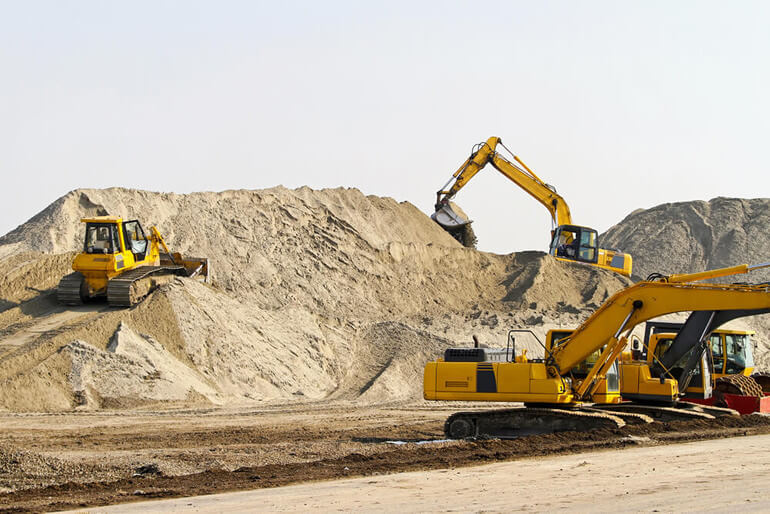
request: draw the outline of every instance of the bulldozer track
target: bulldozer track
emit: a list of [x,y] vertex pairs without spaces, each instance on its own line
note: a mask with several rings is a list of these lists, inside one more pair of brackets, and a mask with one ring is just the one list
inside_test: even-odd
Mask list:
[[452,414],[445,422],[444,433],[448,439],[491,438],[511,439],[529,435],[550,433],[562,431],[581,431],[601,428],[616,429],[624,427],[626,423],[621,417],[602,412],[553,408],[526,407],[522,408],[482,411],[460,412]]
[[187,274],[184,266],[176,265],[165,265],[163,266],[144,266],[133,269],[124,273],[118,277],[112,279],[108,282],[107,293],[107,297],[109,305],[123,307],[130,307],[149,294],[151,291],[149,287],[145,291],[137,290],[136,286],[144,279],[146,279],[153,275],[164,274],[170,274],[184,276]]
[[722,393],[735,394],[746,396],[763,397],[763,390],[759,383],[754,378],[743,375],[727,375],[716,380],[715,385],[715,390]]
[[61,304],[68,305],[83,305],[83,299],[81,293],[82,285],[85,277],[79,272],[73,272],[63,277],[60,281],[57,287],[57,299]]

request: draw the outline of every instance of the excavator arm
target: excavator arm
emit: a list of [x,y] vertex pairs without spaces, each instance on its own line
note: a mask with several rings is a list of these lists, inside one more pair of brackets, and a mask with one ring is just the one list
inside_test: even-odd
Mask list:
[[516,156],[512,154],[519,165],[513,163],[501,156],[496,150],[498,144],[504,146],[500,138],[494,136],[476,146],[471,155],[452,176],[445,186],[437,192],[436,212],[432,217],[445,228],[452,229],[470,223],[452,210],[448,202],[482,169],[490,162],[494,168],[529,194],[545,207],[550,213],[554,227],[561,225],[572,225],[572,220],[569,208],[565,200],[556,192],[554,188],[543,181]]
[[[625,345],[626,340],[621,334],[632,329],[635,325],[662,315],[684,311],[730,311],[747,310],[756,311],[770,309],[770,285],[740,285],[701,284],[688,281],[687,275],[680,275],[673,281],[651,281],[641,282],[617,293],[607,301],[564,342],[560,344],[550,353],[547,362],[552,376],[565,375],[594,352],[603,348],[601,355],[583,382],[575,392],[579,398],[590,392],[590,387],[616,357]],[[727,269],[737,273],[770,266],[770,264],[720,269],[691,275],[691,280],[701,280],[725,275]]]

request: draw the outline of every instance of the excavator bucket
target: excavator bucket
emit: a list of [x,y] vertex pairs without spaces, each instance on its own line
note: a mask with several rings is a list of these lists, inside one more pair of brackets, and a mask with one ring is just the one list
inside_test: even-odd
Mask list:
[[471,225],[472,222],[455,212],[448,203],[436,210],[431,218],[465,247],[476,248],[477,239]]
[[471,221],[464,218],[458,214],[452,209],[451,205],[448,203],[437,209],[430,217],[446,230],[452,232],[459,230],[463,227],[471,223]]

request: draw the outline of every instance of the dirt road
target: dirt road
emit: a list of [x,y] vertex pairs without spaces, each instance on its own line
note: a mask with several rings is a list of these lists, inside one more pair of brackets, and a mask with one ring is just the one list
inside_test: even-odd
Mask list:
[[770,509],[766,488],[770,475],[764,456],[770,452],[770,434],[670,445],[633,448],[526,460],[465,468],[406,473],[297,485],[271,489],[129,504],[97,509],[96,512],[116,513],[193,511],[198,512],[268,512],[339,511],[415,512],[436,511],[550,511],[559,510],[607,512],[726,511],[758,512]]
[[[708,420],[628,426],[621,429],[533,436],[517,440],[422,442],[442,439],[444,418],[461,406],[448,404],[439,409],[423,404],[364,407],[350,403],[310,403],[266,406],[259,409],[212,408],[183,410],[79,412],[53,415],[0,413],[0,512],[68,509],[131,502],[156,498],[170,498],[278,487],[292,484],[364,477],[380,482],[382,475],[399,472],[453,469],[484,464],[609,449],[616,449],[770,433],[770,416],[727,417]],[[667,478],[667,483],[692,470],[686,466]],[[520,480],[503,480],[510,488],[519,490]]]

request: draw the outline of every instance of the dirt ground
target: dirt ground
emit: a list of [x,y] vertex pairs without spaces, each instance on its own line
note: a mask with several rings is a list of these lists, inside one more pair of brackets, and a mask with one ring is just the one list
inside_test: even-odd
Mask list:
[[[144,512],[213,512],[246,513],[255,511],[276,512],[338,511],[349,512],[551,512],[556,511],[589,512],[768,512],[770,501],[765,492],[770,473],[763,459],[755,458],[770,451],[770,434],[667,445],[650,446],[528,459],[470,467],[406,473],[303,484],[285,487],[166,500],[152,500],[100,508],[96,511],[110,514]],[[544,491],[543,484],[565,484],[565,495],[550,489]],[[720,488],[719,481],[728,477],[741,487]],[[730,453],[730,459],[721,460],[718,474],[712,469],[716,457]]]
[[352,403],[322,404],[307,403],[290,407],[278,405],[257,409],[226,408],[168,411],[112,411],[57,414],[3,414],[0,418],[0,482],[0,508],[1,512],[55,510],[137,501],[152,498],[170,498],[281,486],[288,484],[420,470],[445,469],[526,458],[638,446],[651,446],[676,442],[770,433],[770,417],[758,416],[626,427],[620,430],[533,436],[517,440],[420,442],[441,440],[444,418],[461,406],[420,404],[367,407]]

